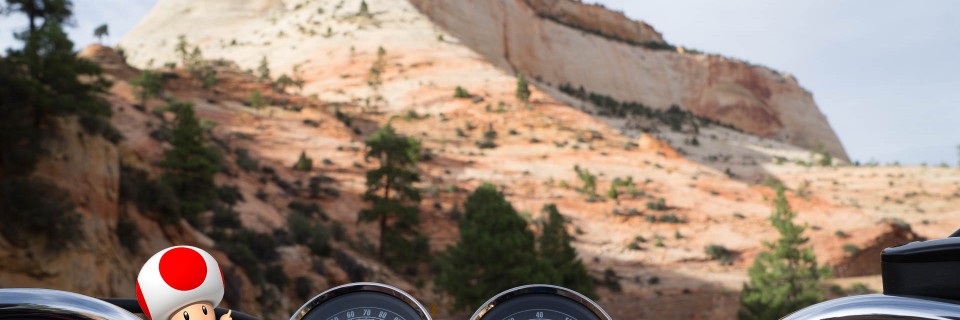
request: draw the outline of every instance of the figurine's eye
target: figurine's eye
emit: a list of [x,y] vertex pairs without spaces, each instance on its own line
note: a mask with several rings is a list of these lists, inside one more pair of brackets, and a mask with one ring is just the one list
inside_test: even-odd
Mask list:
[[184,310],[183,315],[184,320],[189,320],[190,318],[190,317],[187,311],[185,311]]
[[208,313],[207,308],[204,306],[200,307],[202,308],[202,311],[204,315],[207,315]]

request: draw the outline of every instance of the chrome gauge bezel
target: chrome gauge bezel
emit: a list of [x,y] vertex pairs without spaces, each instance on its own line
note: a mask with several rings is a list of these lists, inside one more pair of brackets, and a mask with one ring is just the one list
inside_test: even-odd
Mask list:
[[318,306],[329,300],[351,293],[364,292],[374,292],[383,293],[399,299],[415,310],[422,320],[433,320],[428,312],[420,302],[407,293],[395,287],[384,284],[372,282],[359,282],[338,286],[327,290],[312,298],[293,314],[290,320],[301,320],[310,312]]
[[472,320],[479,320],[498,305],[502,303],[517,297],[530,294],[550,294],[564,297],[579,303],[595,314],[598,318],[608,320],[613,320],[601,307],[592,300],[585,296],[575,291],[560,286],[541,284],[534,284],[532,285],[526,285],[510,289],[500,293],[485,302],[469,319]]

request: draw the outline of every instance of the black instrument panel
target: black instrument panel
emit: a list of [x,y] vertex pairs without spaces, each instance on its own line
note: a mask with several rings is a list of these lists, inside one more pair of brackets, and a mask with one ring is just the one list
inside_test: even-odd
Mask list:
[[549,285],[527,285],[505,291],[490,299],[474,313],[470,320],[611,320],[610,316],[590,299],[574,291],[561,287]]
[[410,295],[397,288],[379,283],[363,282],[344,285],[328,290],[313,298],[301,307],[290,320],[431,320],[430,315],[422,305]]

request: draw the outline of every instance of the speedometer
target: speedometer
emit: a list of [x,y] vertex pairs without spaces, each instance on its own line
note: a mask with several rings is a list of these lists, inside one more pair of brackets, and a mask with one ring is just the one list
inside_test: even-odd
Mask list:
[[594,301],[574,291],[561,287],[549,285],[527,285],[505,291],[490,299],[473,314],[470,320],[612,320]]
[[377,283],[363,282],[348,284],[330,289],[313,298],[301,307],[290,320],[432,320],[424,307],[410,295],[394,287]]

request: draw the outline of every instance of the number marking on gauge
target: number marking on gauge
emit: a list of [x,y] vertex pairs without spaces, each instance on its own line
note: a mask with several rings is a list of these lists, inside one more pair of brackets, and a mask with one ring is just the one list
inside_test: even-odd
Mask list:
[[530,309],[521,311],[511,314],[504,318],[504,320],[578,320],[578,319],[565,313],[559,311],[547,309]]
[[406,320],[405,318],[390,310],[374,307],[360,307],[358,308],[354,308],[342,311],[328,318],[327,320]]

